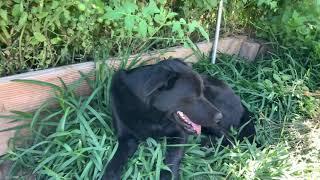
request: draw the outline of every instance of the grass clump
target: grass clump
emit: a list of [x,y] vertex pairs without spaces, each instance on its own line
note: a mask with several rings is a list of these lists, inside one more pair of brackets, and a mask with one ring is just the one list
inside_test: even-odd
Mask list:
[[[221,147],[220,142],[213,143],[211,148],[199,146],[200,138],[191,136],[188,144],[184,144],[186,151],[181,168],[182,179],[268,179],[310,177],[319,177],[319,151],[315,151],[319,146],[315,137],[319,137],[319,121],[307,120],[316,115],[319,108],[318,98],[309,95],[314,93],[317,87],[317,81],[312,70],[287,55],[282,57],[274,56],[269,59],[248,64],[238,59],[228,56],[220,56],[218,64],[213,65],[204,60],[194,65],[194,69],[201,73],[206,73],[224,80],[242,97],[244,103],[255,116],[255,122],[257,129],[257,141],[263,146],[258,149],[255,143],[251,145],[248,141],[236,142],[235,147]],[[10,151],[3,159],[15,161],[9,174],[13,177],[19,174],[32,172],[37,179],[97,179],[101,177],[105,165],[114,155],[117,145],[112,126],[109,101],[109,90],[112,71],[101,64],[95,73],[96,78],[93,80],[85,76],[79,81],[86,81],[92,89],[91,95],[87,97],[79,97],[74,93],[76,85],[61,88],[53,85],[36,82],[40,85],[52,86],[55,93],[53,100],[59,105],[55,108],[45,105],[33,113],[26,113],[16,112],[15,119],[26,123],[31,131],[30,136],[12,138]],[[146,142],[142,143],[123,171],[122,179],[159,179],[160,169],[169,169],[163,162],[165,150],[167,145],[165,137],[159,141],[149,138]],[[314,124],[311,129],[307,122]],[[22,141],[30,143],[18,143]]]

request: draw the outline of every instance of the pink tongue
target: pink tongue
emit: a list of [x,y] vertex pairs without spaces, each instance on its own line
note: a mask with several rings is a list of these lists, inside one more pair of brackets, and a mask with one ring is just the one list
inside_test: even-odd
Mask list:
[[200,135],[201,133],[201,126],[192,122],[191,123],[193,124],[191,124],[193,128],[196,132],[197,135]]
[[201,133],[201,126],[192,122],[183,112],[179,111],[177,111],[177,113],[181,118],[182,120],[191,125],[194,130],[195,130],[197,135],[200,135]]

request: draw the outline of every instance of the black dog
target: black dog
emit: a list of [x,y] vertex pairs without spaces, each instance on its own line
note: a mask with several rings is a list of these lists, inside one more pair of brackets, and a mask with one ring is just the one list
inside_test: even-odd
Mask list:
[[252,143],[254,139],[255,129],[253,122],[249,119],[251,119],[250,114],[246,108],[242,105],[240,97],[236,95],[232,89],[226,84],[222,81],[215,78],[204,75],[202,75],[204,86],[204,95],[216,108],[220,110],[223,115],[222,120],[213,126],[203,128],[203,133],[208,135],[212,135],[218,137],[225,137],[222,142],[223,145],[227,145],[232,144],[232,139],[228,136],[228,131],[232,127],[236,128],[241,129],[240,133],[238,135],[238,139],[242,141],[245,136]]
[[[182,144],[186,143],[188,134],[200,134],[202,130],[203,133],[219,137],[226,136],[224,144],[229,144],[230,140],[228,137],[227,132],[231,126],[238,128],[246,123],[248,124],[242,132],[242,137],[248,137],[255,134],[254,126],[249,117],[247,111],[241,104],[240,98],[233,93],[232,89],[227,86],[223,82],[212,78],[202,77],[183,62],[177,59],[170,59],[151,65],[144,66],[127,71],[123,70],[117,71],[113,77],[111,88],[111,103],[113,118],[113,125],[116,130],[119,146],[113,158],[109,163],[102,179],[115,180],[119,180],[123,166],[136,150],[140,139],[144,140],[149,137],[156,138],[165,136],[169,137],[168,144]],[[169,167],[172,173],[165,171],[161,171],[161,179],[179,179],[179,166],[184,154],[183,147],[169,147],[166,154],[165,162]]]

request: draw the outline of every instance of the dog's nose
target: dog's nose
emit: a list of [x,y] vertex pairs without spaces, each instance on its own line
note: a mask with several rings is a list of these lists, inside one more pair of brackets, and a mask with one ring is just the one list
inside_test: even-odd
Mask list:
[[218,113],[217,112],[214,116],[214,120],[217,122],[215,123],[218,123],[222,120],[223,116],[221,112]]

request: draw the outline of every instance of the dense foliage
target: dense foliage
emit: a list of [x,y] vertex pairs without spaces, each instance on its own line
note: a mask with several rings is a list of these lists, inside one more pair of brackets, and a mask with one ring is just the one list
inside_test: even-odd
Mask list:
[[[9,0],[0,2],[0,76],[38,69],[84,61],[96,56],[104,58],[109,55],[118,55],[120,51],[130,46],[134,53],[139,52],[143,49],[161,48],[188,42],[189,38],[195,42],[201,40],[208,39],[209,35],[213,35],[215,24],[218,0],[212,1],[202,1],[192,0],[188,1],[176,0],[160,0],[156,1],[128,0],[52,0],[48,1],[38,0]],[[224,35],[249,33],[254,34],[274,42],[274,45],[281,45],[294,50],[301,55],[316,58],[320,57],[319,32],[320,21],[319,17],[320,6],[318,1],[309,1],[259,0],[237,0],[233,1],[227,0],[225,4],[222,31]]]
[[270,13],[266,16],[261,17],[261,19],[255,23],[257,27],[257,35],[267,38],[275,44],[277,48],[285,49],[296,57],[301,58],[299,59],[305,63],[303,64],[319,68],[320,56],[320,1],[298,0],[294,0],[292,1],[279,1],[278,5],[275,9],[275,13]]
[[176,13],[172,10],[171,5],[164,0],[156,2],[152,0],[148,2],[140,1],[113,1],[91,0],[79,1],[81,0],[56,0],[50,1],[26,0],[11,0],[0,2],[0,37],[1,55],[0,74],[9,74],[26,69],[32,69],[45,68],[59,64],[67,64],[82,61],[85,57],[94,53],[94,50],[99,50],[103,53],[117,54],[118,50],[126,48],[132,43],[136,53],[139,52],[140,48],[151,39],[171,39],[177,41],[184,41],[188,35],[195,31],[199,31],[202,36],[208,39],[208,35],[196,18],[187,21],[183,18],[178,18]]

